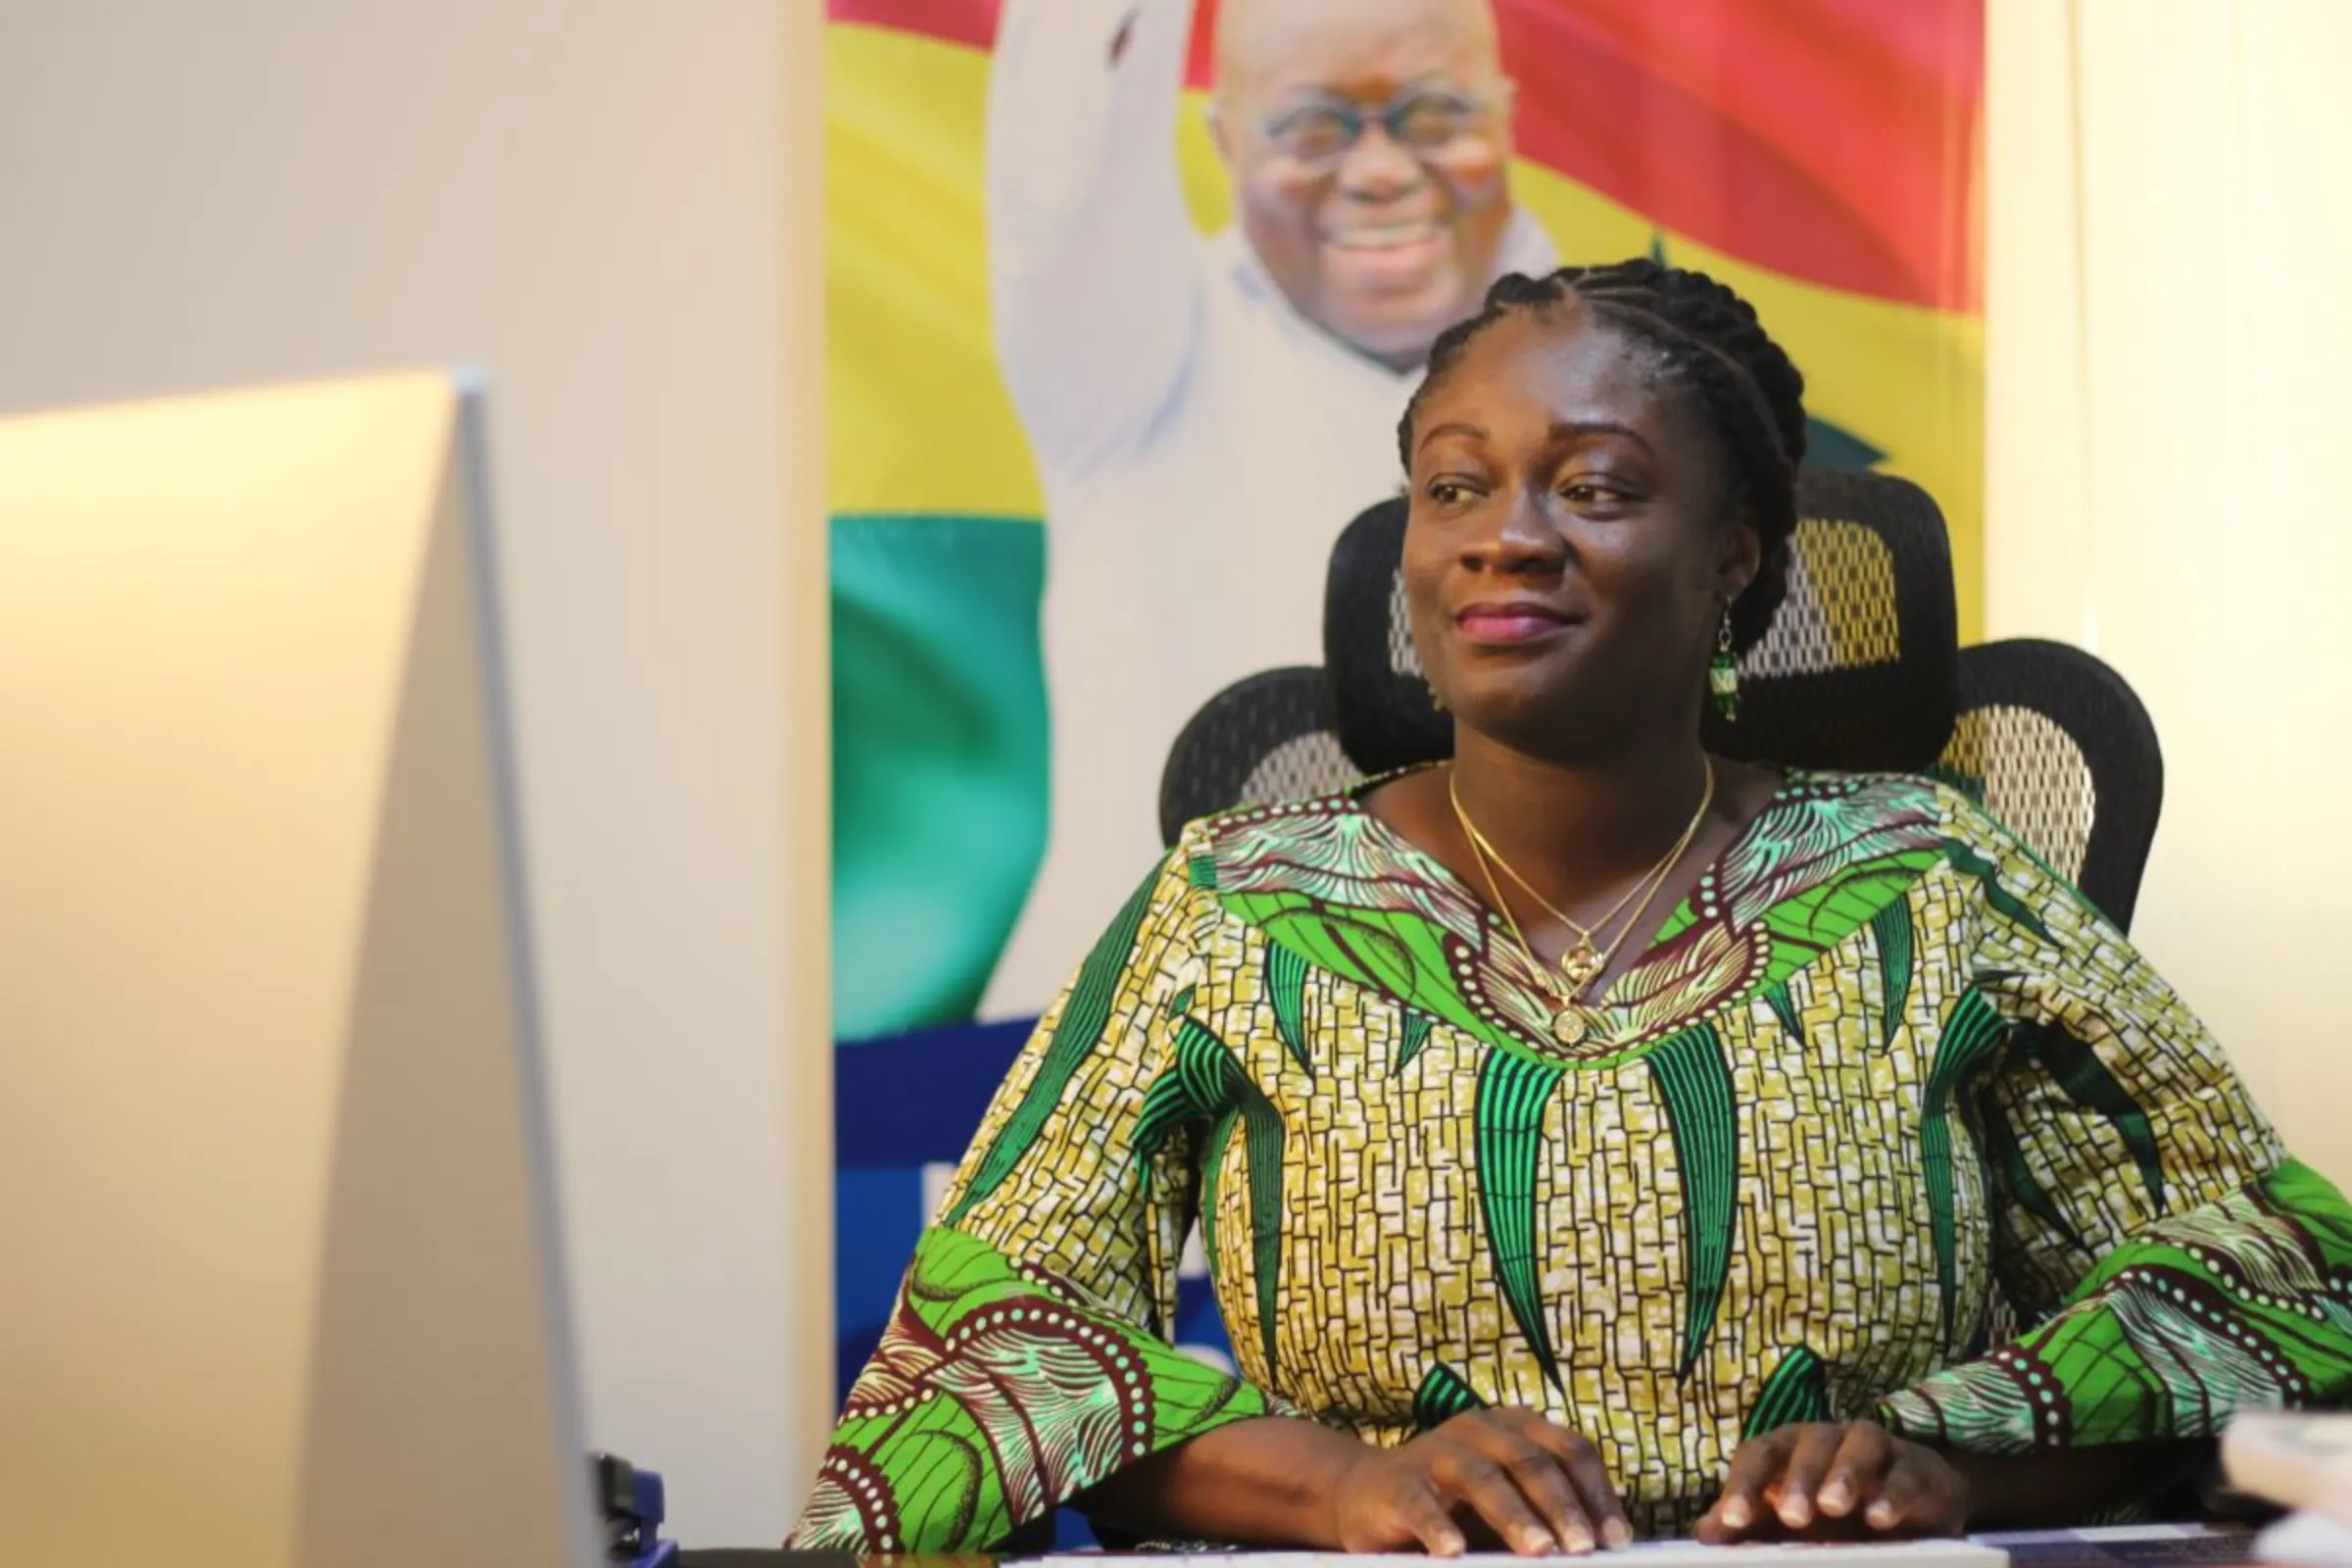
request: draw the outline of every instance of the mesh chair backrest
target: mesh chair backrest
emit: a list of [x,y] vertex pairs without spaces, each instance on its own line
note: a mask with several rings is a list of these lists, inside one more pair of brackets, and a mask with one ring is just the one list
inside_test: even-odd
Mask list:
[[[1707,744],[1725,754],[1798,765],[1933,772],[1967,789],[2117,923],[2128,928],[2162,802],[2162,754],[2144,709],[2121,678],[2089,654],[2055,643],[2013,641],[1957,651],[1949,564],[1939,514],[1916,487],[1880,475],[1806,475],[1787,597],[1769,632],[1742,662],[1743,714],[1738,726],[1711,725]],[[1169,841],[1186,820],[1231,807],[1330,794],[1371,773],[1448,754],[1451,722],[1433,708],[1410,640],[1397,574],[1405,508],[1401,499],[1366,511],[1344,534],[1333,556],[1326,617],[1327,667],[1272,670],[1235,684],[1198,713],[1171,752],[1159,803]]]
[[[1799,528],[1791,541],[1787,593],[1768,632],[1741,660],[1741,714],[1736,725],[1708,718],[1706,744],[1724,756],[1827,768],[1913,770],[1930,765],[1950,737],[1955,710],[1956,614],[1948,543],[1940,514],[1927,494],[1901,478],[1872,473],[1815,472],[1799,481]],[[1410,635],[1399,572],[1407,503],[1395,497],[1359,514],[1335,546],[1326,597],[1325,651],[1341,743],[1365,773],[1378,772],[1450,754],[1452,726],[1432,705]]]
[[1343,790],[1362,776],[1340,747],[1323,671],[1310,665],[1261,671],[1225,688],[1194,715],[1173,745],[1161,782],[1159,814],[1164,842],[1173,845],[1185,822],[1236,807],[1316,798]]
[[1951,741],[1934,771],[1972,795],[2121,928],[2128,930],[2162,805],[2163,770],[2160,745],[2144,707],[2119,675],[2089,653],[2058,643],[2020,638],[1962,650],[1959,661],[1961,713]]

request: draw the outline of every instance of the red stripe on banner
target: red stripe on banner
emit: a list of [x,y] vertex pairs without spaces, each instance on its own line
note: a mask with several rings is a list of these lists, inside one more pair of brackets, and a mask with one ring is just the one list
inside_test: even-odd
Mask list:
[[1500,10],[1503,56],[1520,82],[1519,150],[1701,243],[1800,278],[1883,298],[1971,312],[1981,308],[1981,275],[1973,220],[1983,75],[1983,0],[1725,0],[1658,6],[1651,0],[1508,0]]
[[993,46],[1001,0],[827,0],[827,20],[833,23],[852,24],[904,31],[985,50]]
[[[1817,284],[1906,303],[1974,312],[1983,305],[1974,177],[1983,95],[1984,0],[1495,0],[1503,58],[1518,82],[1517,151],[1703,245]],[[831,19],[906,30],[985,49],[992,44],[1000,0],[827,0]],[[1211,81],[1214,0],[1200,0],[1187,75],[1192,86]]]

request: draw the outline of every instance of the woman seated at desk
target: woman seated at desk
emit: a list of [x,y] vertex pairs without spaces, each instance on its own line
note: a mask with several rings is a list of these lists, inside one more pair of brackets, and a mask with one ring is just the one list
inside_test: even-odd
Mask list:
[[[1310,804],[1239,810],[1194,823],[1113,921],[1011,1070],[915,1259],[885,1340],[852,1394],[794,1544],[895,1550],[991,1546],[1074,1499],[1102,1524],[1150,1536],[1367,1549],[1583,1549],[1642,1534],[1899,1536],[2114,1513],[2180,1480],[2235,1407],[2337,1401],[2352,1385],[2352,1212],[2328,1181],[2287,1156],[2208,1032],[2117,931],[2003,828],[1952,790],[1914,777],[1781,773],[1707,757],[1698,719],[1779,603],[1805,433],[1801,376],[1736,294],[1701,274],[1641,262],[1499,281],[1481,315],[1442,338],[1398,432],[1411,494],[1403,573],[1419,659],[1456,729],[1456,757]],[[1180,1248],[1198,1215],[1241,1375],[1226,1378],[1168,1346]],[[2009,1346],[1984,1344],[1995,1285],[2033,1327]]]

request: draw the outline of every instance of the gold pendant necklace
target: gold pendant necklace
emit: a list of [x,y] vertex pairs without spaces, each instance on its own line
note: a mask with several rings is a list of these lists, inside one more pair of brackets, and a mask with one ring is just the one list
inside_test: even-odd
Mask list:
[[1598,975],[1605,965],[1606,956],[1594,948],[1589,936],[1583,936],[1560,958],[1558,967],[1568,982],[1570,995],[1578,994]]
[[1610,953],[1632,932],[1641,912],[1638,908],[1614,942],[1604,947],[1597,940],[1639,895],[1645,906],[1694,837],[1712,801],[1715,785],[1711,759],[1702,757],[1706,779],[1698,808],[1676,843],[1605,912],[1589,927],[1552,903],[1506,860],[1471,819],[1459,799],[1453,773],[1448,772],[1448,795],[1458,822],[1481,859],[1482,874],[1493,884],[1490,861],[1550,915],[1564,924],[1577,939],[1562,956],[1559,966],[1575,995],[1606,968]]
[[1552,1020],[1552,1035],[1561,1046],[1572,1049],[1581,1045],[1595,1031],[1596,1018],[1584,1007],[1571,1003],[1556,1012]]
[[[1532,968],[1551,988],[1551,967],[1537,955],[1503,897],[1494,869],[1497,865],[1533,899],[1574,933],[1576,939],[1558,961],[1558,971],[1566,986],[1557,989],[1551,1026],[1552,1037],[1564,1048],[1575,1049],[1599,1032],[1603,1021],[1595,1009],[1582,1001],[1583,993],[1605,968],[1615,948],[1631,934],[1695,838],[1714,797],[1716,780],[1710,757],[1705,761],[1705,784],[1697,810],[1664,858],[1592,928],[1584,927],[1548,902],[1494,851],[1469,817],[1460,801],[1450,767],[1447,780],[1449,800],[1494,906]],[[1617,939],[1605,948],[1595,945],[1594,936],[1620,913],[1638,893],[1640,897]]]

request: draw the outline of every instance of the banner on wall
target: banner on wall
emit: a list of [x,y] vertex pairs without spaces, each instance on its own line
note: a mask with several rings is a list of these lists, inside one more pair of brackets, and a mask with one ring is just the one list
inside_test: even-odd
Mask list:
[[[1225,684],[1271,666],[1319,662],[1323,568],[1340,528],[1400,482],[1394,429],[1429,343],[1502,272],[1651,255],[1712,272],[1747,296],[1807,375],[1815,466],[1886,467],[1922,483],[1950,521],[1964,638],[1975,634],[1980,585],[1982,0],[829,0],[827,74],[828,466],[833,606],[839,1346],[845,1381],[872,1348],[920,1225],[1029,1025],[1158,853],[1159,770],[1184,720]],[[1177,1333],[1216,1355],[1214,1311],[1196,1280]]]

